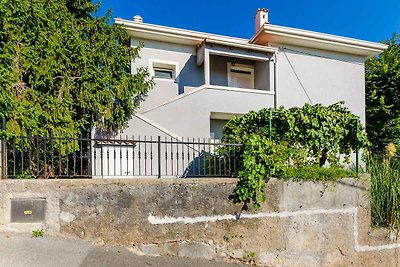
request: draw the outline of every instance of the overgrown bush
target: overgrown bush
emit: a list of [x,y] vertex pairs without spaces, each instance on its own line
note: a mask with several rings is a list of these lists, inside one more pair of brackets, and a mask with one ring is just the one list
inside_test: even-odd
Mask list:
[[[349,163],[350,155],[358,148],[366,148],[369,144],[365,132],[360,127],[359,119],[354,115],[341,102],[326,107],[319,104],[315,105],[306,104],[301,108],[286,109],[282,107],[277,111],[270,109],[263,109],[258,112],[251,112],[241,117],[235,117],[225,125],[223,141],[228,142],[243,143],[242,152],[236,158],[239,181],[234,193],[237,199],[246,203],[252,201],[256,210],[265,198],[264,194],[265,180],[271,176],[301,180],[329,180],[347,177],[353,177],[358,174],[344,169],[339,156],[344,155],[344,163]],[[323,167],[328,160],[330,168]]]
[[269,130],[269,119],[272,115],[272,138],[276,143],[285,142],[290,143],[292,147],[302,148],[310,160],[323,166],[327,159],[330,164],[339,164],[339,154],[345,155],[345,162],[349,162],[349,157],[352,151],[356,151],[356,146],[363,147],[368,147],[369,143],[365,132],[360,125],[357,132],[357,125],[358,117],[351,113],[347,107],[345,107],[343,101],[329,106],[304,104],[303,108],[295,107],[288,109],[281,107],[277,110],[270,108],[266,108],[256,112],[252,111],[240,117],[236,116],[226,124],[223,130],[223,142],[238,143],[243,143],[247,139],[249,135],[255,134],[268,137],[270,133]]
[[277,151],[275,144],[264,137],[254,134],[249,137],[244,143],[243,158],[243,166],[241,171],[239,171],[239,175],[240,179],[235,189],[235,195],[238,201],[245,202],[252,200],[254,208],[258,209],[260,205],[260,202],[264,202],[265,198],[264,194],[265,182],[265,178],[275,172],[278,166],[278,162],[275,154]]

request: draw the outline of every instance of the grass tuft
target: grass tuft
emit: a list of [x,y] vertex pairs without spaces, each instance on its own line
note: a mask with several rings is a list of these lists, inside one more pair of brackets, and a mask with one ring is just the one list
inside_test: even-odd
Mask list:
[[371,176],[371,206],[372,226],[377,227],[389,227],[390,230],[400,229],[400,159],[394,157],[390,158],[374,157],[368,160],[367,165],[367,170]]

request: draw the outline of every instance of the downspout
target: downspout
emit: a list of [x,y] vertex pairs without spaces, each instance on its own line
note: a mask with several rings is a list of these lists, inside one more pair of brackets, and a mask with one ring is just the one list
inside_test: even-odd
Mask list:
[[278,100],[277,83],[277,60],[276,53],[274,53],[274,86],[273,84],[274,88],[274,109],[278,109]]

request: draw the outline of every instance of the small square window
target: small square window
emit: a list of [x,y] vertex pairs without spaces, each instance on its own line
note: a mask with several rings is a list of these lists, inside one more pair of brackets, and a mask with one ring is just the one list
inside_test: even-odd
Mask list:
[[153,77],[160,79],[173,80],[177,79],[178,63],[174,62],[159,60],[150,60],[150,72]]
[[154,77],[157,78],[173,79],[174,77],[174,70],[172,69],[164,68],[160,68],[154,67]]

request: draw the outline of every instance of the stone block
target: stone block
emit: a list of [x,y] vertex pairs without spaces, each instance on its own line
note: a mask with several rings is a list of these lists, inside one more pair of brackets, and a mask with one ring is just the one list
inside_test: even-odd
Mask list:
[[178,252],[178,256],[182,257],[195,258],[211,259],[215,256],[216,252],[215,251],[214,246],[205,243],[197,242],[190,242],[184,241],[179,244]]
[[328,241],[327,237],[326,220],[325,215],[319,214],[321,215],[303,215],[289,218],[286,224],[285,238],[286,242],[286,249],[288,252],[311,253],[323,253],[327,247]]
[[159,256],[163,254],[163,252],[161,248],[158,245],[154,244],[142,244],[138,246],[141,252],[147,255],[154,256]]

